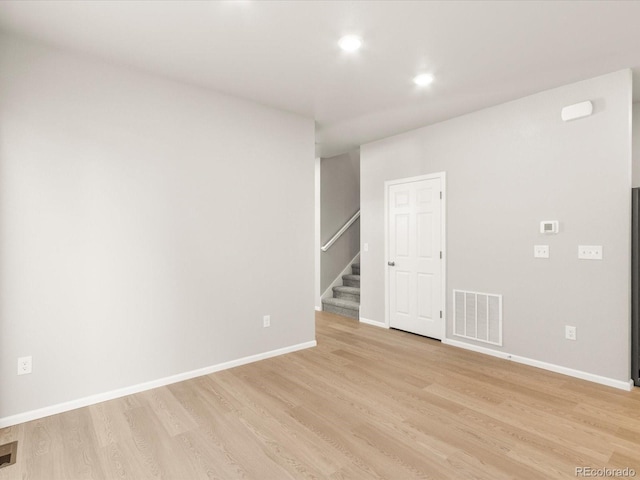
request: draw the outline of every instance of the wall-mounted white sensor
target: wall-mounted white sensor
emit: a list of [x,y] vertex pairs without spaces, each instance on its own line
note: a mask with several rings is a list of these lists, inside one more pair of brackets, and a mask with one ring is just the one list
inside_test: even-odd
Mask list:
[[591,101],[582,102],[562,108],[561,115],[562,120],[566,122],[591,115],[593,111],[593,106]]
[[559,232],[559,222],[557,221],[544,221],[540,222],[540,233],[549,234],[555,234]]

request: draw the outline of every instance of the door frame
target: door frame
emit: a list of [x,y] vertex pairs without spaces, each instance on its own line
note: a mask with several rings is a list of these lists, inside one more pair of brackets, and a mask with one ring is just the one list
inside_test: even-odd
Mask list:
[[435,173],[393,180],[385,181],[384,186],[384,230],[385,240],[384,257],[385,279],[385,327],[390,329],[390,300],[389,290],[390,286],[388,262],[390,257],[389,252],[389,191],[391,186],[400,184],[417,182],[423,180],[440,179],[441,183],[442,198],[441,207],[441,247],[443,254],[441,265],[441,301],[443,325],[441,336],[442,340],[446,338],[446,324],[447,320],[446,301],[447,296],[446,287],[447,256],[446,249],[446,172]]
[[636,387],[640,387],[640,188],[632,188],[632,220],[631,225],[632,237],[631,260],[631,363],[631,378]]

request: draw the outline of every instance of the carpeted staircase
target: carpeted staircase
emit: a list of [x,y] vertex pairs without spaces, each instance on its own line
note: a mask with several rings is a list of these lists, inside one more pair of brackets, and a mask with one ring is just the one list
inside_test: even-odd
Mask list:
[[352,270],[352,274],[342,276],[343,285],[339,286],[333,287],[333,297],[322,300],[323,307],[323,311],[334,313],[356,319],[359,319],[360,291],[360,263],[355,263],[351,265]]

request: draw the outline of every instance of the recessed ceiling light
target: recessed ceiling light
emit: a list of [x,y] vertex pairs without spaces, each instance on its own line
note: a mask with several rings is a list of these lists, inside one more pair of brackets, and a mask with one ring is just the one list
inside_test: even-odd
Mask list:
[[348,35],[341,38],[338,43],[341,49],[348,52],[352,52],[358,50],[362,45],[362,39],[355,35]]
[[416,76],[415,76],[413,80],[416,85],[421,86],[426,86],[430,84],[434,81],[434,79],[433,75],[427,73],[423,73]]

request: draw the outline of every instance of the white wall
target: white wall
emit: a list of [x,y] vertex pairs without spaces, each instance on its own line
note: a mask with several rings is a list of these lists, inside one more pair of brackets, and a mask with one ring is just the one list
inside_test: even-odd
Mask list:
[[634,103],[632,107],[632,115],[633,119],[632,126],[632,183],[633,187],[640,187],[640,103]]
[[[314,122],[308,119],[219,94],[7,37],[0,37],[0,375],[0,418],[217,364],[314,340]],[[33,355],[33,374],[16,377],[16,358]],[[262,315],[272,314],[271,328],[262,329]]]
[[[451,289],[463,289],[504,295],[504,348],[478,344],[520,356],[621,381],[629,381],[630,275],[631,99],[631,71],[625,70],[541,93],[370,144],[361,147],[361,238],[369,244],[369,252],[362,252],[361,318],[385,322],[384,289],[384,181],[440,171],[447,172],[447,312],[447,338],[466,341],[452,335]],[[564,124],[559,117],[562,107],[586,100],[594,102],[593,116]],[[577,245],[604,245],[604,261],[577,260]],[[538,232],[540,220],[560,220],[561,234],[546,237]],[[547,260],[533,259],[533,244],[550,244],[551,258]],[[577,342],[564,339],[564,325],[577,325]]]

